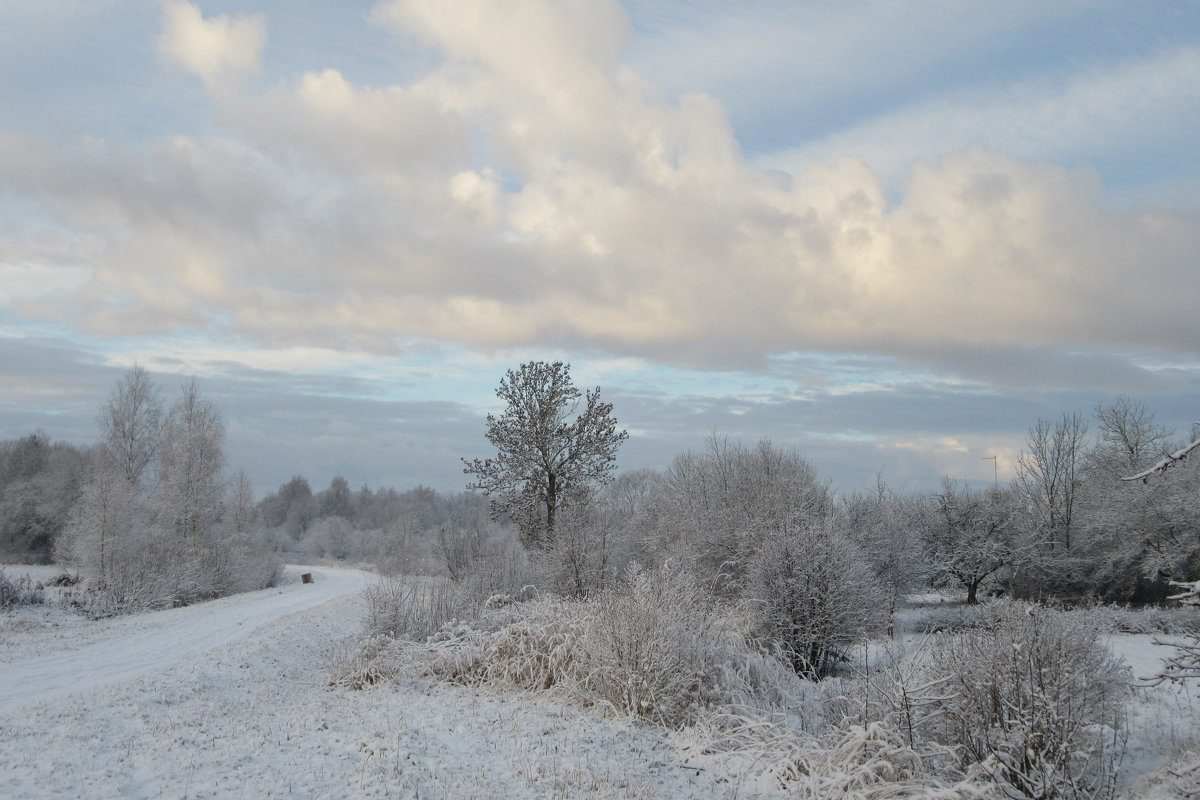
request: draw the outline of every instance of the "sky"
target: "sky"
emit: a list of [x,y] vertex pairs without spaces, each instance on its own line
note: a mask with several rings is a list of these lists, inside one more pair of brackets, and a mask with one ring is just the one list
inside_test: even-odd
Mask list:
[[847,492],[883,481],[901,490],[933,487],[943,475],[981,482],[1009,479],[1030,425],[1127,396],[1141,401],[1182,438],[1200,416],[1200,12],[1193,2],[1018,1],[632,0],[396,0],[326,3],[315,0],[0,0],[0,439],[40,430],[55,440],[95,442],[97,410],[131,364],[146,366],[170,400],[191,376],[224,411],[228,458],[264,493],[300,473],[319,489],[337,474],[357,485],[462,489],[462,458],[490,455],[482,432],[503,372],[529,360],[567,360],[578,386],[599,387],[630,436],[618,457],[622,468],[661,467],[712,436],[798,448],[833,485]]

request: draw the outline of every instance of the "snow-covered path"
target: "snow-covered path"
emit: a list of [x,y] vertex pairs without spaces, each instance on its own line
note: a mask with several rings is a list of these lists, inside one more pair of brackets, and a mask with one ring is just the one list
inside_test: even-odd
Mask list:
[[[372,577],[367,573],[350,569],[291,566],[281,587],[233,596],[193,606],[119,618],[85,628],[74,628],[48,643],[39,654],[12,659],[0,649],[0,713],[126,681],[179,664],[189,658],[250,635],[256,629],[281,618],[361,590]],[[315,582],[307,585],[299,582],[300,572],[314,572]]]

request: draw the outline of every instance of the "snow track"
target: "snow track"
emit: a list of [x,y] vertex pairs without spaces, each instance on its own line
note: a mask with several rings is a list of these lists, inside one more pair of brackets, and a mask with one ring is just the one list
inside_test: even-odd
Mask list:
[[[291,615],[361,590],[371,579],[370,574],[350,569],[289,566],[283,586],[224,598],[192,606],[120,618],[88,627],[74,628],[52,640],[53,650],[12,660],[0,649],[0,713],[127,681],[180,664],[187,659],[250,635],[257,629]],[[298,577],[302,571],[315,573],[315,583],[301,584]]]

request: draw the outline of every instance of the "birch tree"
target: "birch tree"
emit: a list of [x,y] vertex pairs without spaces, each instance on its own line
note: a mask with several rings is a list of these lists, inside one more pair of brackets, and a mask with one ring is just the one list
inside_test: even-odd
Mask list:
[[162,403],[160,391],[144,368],[135,364],[118,383],[98,415],[101,431],[101,443],[113,465],[123,476],[128,485],[137,490],[145,489],[144,482],[155,461],[162,423]]
[[160,445],[161,493],[160,508],[181,539],[193,547],[198,546],[220,515],[223,488],[219,479],[225,464],[223,449],[225,430],[219,409],[201,394],[198,382],[193,380],[184,385],[182,395],[172,408],[165,424]]

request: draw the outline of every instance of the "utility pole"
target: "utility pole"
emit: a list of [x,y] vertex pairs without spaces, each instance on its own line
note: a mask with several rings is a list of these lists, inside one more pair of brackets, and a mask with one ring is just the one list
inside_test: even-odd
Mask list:
[[988,457],[982,457],[981,460],[992,460],[994,467],[994,486],[998,488],[998,456],[993,455]]

